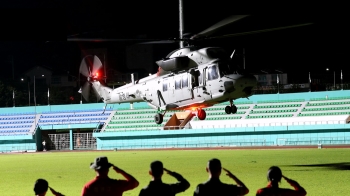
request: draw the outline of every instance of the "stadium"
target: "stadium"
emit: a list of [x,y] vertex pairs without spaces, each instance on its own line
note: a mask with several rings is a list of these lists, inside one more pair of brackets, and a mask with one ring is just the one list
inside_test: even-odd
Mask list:
[[153,119],[155,113],[154,109],[147,107],[146,103],[120,104],[110,104],[106,106],[102,103],[40,106],[32,107],[24,107],[2,108],[1,113],[0,152],[31,152],[42,151],[42,141],[46,141],[49,150],[87,150],[91,149],[100,150],[141,149],[166,148],[228,147],[267,146],[334,145],[350,145],[350,90],[341,90],[339,91],[305,92],[301,93],[254,95],[248,99],[239,99],[235,101],[239,111],[235,114],[226,114],[223,109],[226,103],[206,108],[207,117],[204,121],[198,120],[196,116],[188,115],[183,111],[170,112],[165,115],[164,123],[157,125]]
[[[153,119],[155,111],[143,103],[123,104],[110,104],[106,106],[102,103],[2,108],[0,118],[1,125],[0,140],[1,173],[6,182],[0,184],[0,188],[5,195],[32,195],[35,179],[42,178],[48,180],[51,187],[66,195],[79,195],[84,184],[94,178],[95,174],[89,167],[89,163],[98,156],[107,156],[110,161],[126,171],[130,172],[141,183],[138,187],[125,193],[125,195],[137,195],[143,187],[147,185],[150,179],[148,172],[149,163],[156,159],[161,160],[168,169],[181,173],[191,184],[190,188],[179,195],[192,195],[197,184],[204,181],[209,176],[203,169],[209,159],[215,157],[220,159],[224,167],[231,171],[247,185],[250,191],[247,195],[254,195],[258,188],[266,186],[266,170],[272,165],[279,165],[286,176],[296,180],[306,189],[308,195],[347,195],[349,164],[348,160],[350,143],[350,90],[310,92],[299,93],[254,95],[247,99],[235,100],[239,111],[235,114],[224,114],[224,104],[206,108],[207,118],[199,121],[196,116],[188,115],[183,111],[167,113],[163,124],[157,125]],[[174,179],[165,174],[163,181],[167,183],[174,183]],[[232,180],[222,174],[222,182],[233,184]],[[110,171],[110,177],[116,179],[124,179],[119,175]],[[280,187],[291,188],[288,183],[282,182]],[[328,186],[336,188],[319,187],[326,180]],[[45,139],[47,151],[43,151],[42,143]],[[20,187],[13,191],[12,187]]]

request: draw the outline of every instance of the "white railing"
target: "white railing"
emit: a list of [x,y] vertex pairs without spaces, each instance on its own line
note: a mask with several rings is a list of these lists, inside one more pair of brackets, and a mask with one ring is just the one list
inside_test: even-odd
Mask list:
[[136,143],[123,141],[115,142],[110,142],[101,144],[100,149],[128,149],[149,148],[170,148],[203,147],[224,147],[247,146],[270,146],[276,144],[273,142],[269,142],[264,139],[227,139],[215,140],[217,139],[203,140],[179,140],[175,138],[173,141],[147,141],[147,138],[143,141],[135,142]]
[[99,123],[105,123],[105,121],[89,120],[78,120],[80,121],[76,120],[58,120],[60,121],[52,122],[39,122],[37,123],[41,126],[50,125],[54,125],[71,124],[82,124]]
[[260,122],[240,123],[235,123],[222,121],[211,124],[198,123],[191,123],[192,128],[195,129],[218,128],[235,128],[256,127],[261,127],[282,126],[293,126],[320,125],[327,125],[346,124],[344,120],[329,120],[327,121],[321,120],[317,121],[311,121],[281,122]]
[[277,144],[282,145],[307,145],[326,144],[350,144],[350,138],[349,136],[346,136],[342,137],[309,137],[291,138],[278,138],[277,140]]

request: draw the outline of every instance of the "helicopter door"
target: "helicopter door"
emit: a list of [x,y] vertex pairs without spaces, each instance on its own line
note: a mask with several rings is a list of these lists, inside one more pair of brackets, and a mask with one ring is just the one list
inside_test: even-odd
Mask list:
[[206,91],[212,95],[214,94],[212,93],[219,92],[219,86],[220,88],[219,79],[219,73],[217,65],[213,65],[213,66],[208,67],[206,71],[206,81],[205,85],[207,89],[208,90]]
[[174,84],[174,80],[173,77],[171,77],[163,79],[163,84],[162,93],[161,93],[164,99],[165,105],[172,103],[174,103],[176,101],[175,96]]
[[193,95],[191,87],[189,85],[189,74],[185,73],[175,77],[175,91],[176,101],[182,101],[190,99],[194,98],[193,97]]

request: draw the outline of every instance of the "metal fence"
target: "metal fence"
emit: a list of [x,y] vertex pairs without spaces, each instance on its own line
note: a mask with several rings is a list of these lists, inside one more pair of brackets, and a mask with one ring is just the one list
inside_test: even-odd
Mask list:
[[96,137],[95,139],[92,135],[92,133],[73,133],[73,139],[74,149],[96,149],[97,144],[96,141]]
[[[76,150],[83,149],[96,149],[97,144],[96,142],[96,138],[92,137],[92,133],[73,133],[73,149],[78,149]],[[70,134],[68,133],[65,133],[61,134],[48,134],[49,138],[50,138],[49,147],[50,150],[69,150],[70,148]]]

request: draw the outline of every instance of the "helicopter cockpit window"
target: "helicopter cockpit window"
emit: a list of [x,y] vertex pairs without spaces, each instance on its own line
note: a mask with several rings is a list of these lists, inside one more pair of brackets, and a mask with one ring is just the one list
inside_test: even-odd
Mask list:
[[163,92],[167,91],[168,89],[168,83],[169,82],[165,81],[163,83]]
[[179,78],[176,78],[175,83],[175,91],[177,89],[181,89],[181,77],[177,77]]
[[182,88],[188,87],[188,78],[187,74],[183,76],[182,79]]
[[206,79],[210,80],[214,80],[219,78],[217,66],[215,65],[208,68],[208,78]]
[[219,68],[220,75],[222,78],[225,74],[226,75],[234,74],[234,68],[230,66],[233,66],[228,63],[221,62],[218,64]]

